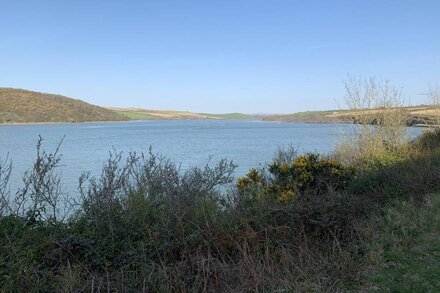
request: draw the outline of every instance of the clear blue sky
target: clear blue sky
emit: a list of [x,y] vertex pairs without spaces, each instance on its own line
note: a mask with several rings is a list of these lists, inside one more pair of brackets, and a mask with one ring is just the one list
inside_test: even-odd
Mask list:
[[426,102],[424,94],[430,85],[440,81],[440,1],[407,0],[361,0],[339,1],[236,0],[122,1],[0,0],[0,86],[15,87],[62,94],[106,106],[131,106],[219,113],[237,111],[249,113],[278,113],[337,108],[344,95],[343,80],[350,74],[388,78],[396,85],[401,86],[414,104]]

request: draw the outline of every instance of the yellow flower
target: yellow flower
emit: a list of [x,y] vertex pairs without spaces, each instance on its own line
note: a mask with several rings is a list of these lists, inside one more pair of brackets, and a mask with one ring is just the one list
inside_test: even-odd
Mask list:
[[256,169],[252,169],[248,172],[247,176],[251,181],[255,183],[259,183],[261,180],[261,176],[258,170]]
[[239,188],[243,188],[247,186],[250,182],[248,178],[244,177],[240,178],[238,178],[237,183],[237,187]]
[[278,198],[278,201],[283,203],[288,201],[289,200],[294,197],[295,193],[291,190],[287,190],[282,193],[281,194]]

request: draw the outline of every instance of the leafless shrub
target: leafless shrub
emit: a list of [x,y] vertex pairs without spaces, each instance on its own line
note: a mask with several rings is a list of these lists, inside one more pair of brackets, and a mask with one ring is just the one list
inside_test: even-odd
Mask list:
[[295,160],[298,154],[298,148],[292,145],[289,145],[285,147],[278,147],[272,160],[274,163],[278,163],[283,164],[283,163],[288,164]]
[[109,153],[109,157],[103,167],[101,175],[99,178],[91,177],[89,173],[83,173],[79,179],[79,189],[83,202],[89,207],[102,207],[115,202],[119,200],[125,196],[127,190],[131,190],[131,184],[130,180],[134,173],[135,164],[139,159],[135,153],[130,153],[125,163],[121,168],[122,154],[123,153],[115,151]]
[[[84,174],[80,180],[80,189],[82,196],[83,211],[91,221],[108,229],[112,230],[117,213],[126,213],[135,216],[138,203],[144,203],[150,206],[166,210],[169,218],[161,220],[168,222],[181,220],[188,215],[188,211],[200,205],[206,200],[219,200],[221,191],[224,185],[233,182],[233,172],[236,166],[227,160],[222,160],[213,166],[207,164],[204,168],[194,167],[183,172],[178,165],[164,157],[153,153],[151,147],[147,154],[129,153],[124,162],[121,153],[112,153],[104,166],[101,176],[97,178]],[[152,212],[152,218],[160,214]],[[144,211],[143,217],[147,216]]]
[[398,149],[405,140],[407,114],[404,106],[406,102],[401,89],[391,85],[389,81],[385,80],[378,80],[375,78],[363,79],[350,76],[345,83],[346,94],[345,101],[353,120],[357,125],[354,129],[354,133],[350,133],[345,141],[337,146],[335,155],[341,160],[351,164],[359,165],[361,161],[370,161],[380,157]]
[[0,217],[1,217],[9,213],[10,213],[10,202],[9,181],[12,170],[12,163],[7,156],[3,161],[0,157]]
[[434,119],[436,126],[440,126],[440,87],[438,84],[434,84],[436,85],[430,87],[429,96],[430,103],[432,106],[433,113]]
[[63,219],[67,213],[66,209],[59,210],[68,206],[66,202],[60,202],[67,199],[67,194],[64,193],[61,182],[61,173],[57,172],[60,165],[61,156],[59,152],[63,139],[58,143],[54,153],[47,153],[42,147],[43,138],[39,136],[36,147],[36,159],[32,168],[25,173],[22,179],[23,183],[23,187],[19,189],[15,195],[13,213],[19,216],[26,216],[29,221],[38,221],[40,220],[55,221]]

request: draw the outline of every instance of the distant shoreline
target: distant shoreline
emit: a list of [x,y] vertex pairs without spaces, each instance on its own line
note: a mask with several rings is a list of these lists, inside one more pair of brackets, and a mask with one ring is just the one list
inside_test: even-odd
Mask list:
[[108,123],[117,123],[130,122],[135,120],[128,120],[124,121],[118,120],[114,120],[116,121],[91,121],[71,122],[67,122],[69,121],[63,122],[11,122],[1,123],[0,121],[0,126],[12,126],[31,125],[58,125],[67,124],[71,125],[78,124],[90,124],[103,123],[101,124]]
[[[119,121],[121,120],[109,121],[93,121],[71,122],[16,122],[0,123],[0,127],[5,126],[17,126],[40,125],[60,125],[93,124],[103,124],[116,123],[139,122],[146,122],[150,121],[154,122],[161,121],[223,121],[227,120],[232,121],[256,121],[276,123],[308,124],[327,124],[350,125],[356,125],[355,123],[351,123],[344,121],[335,122],[325,121],[290,121],[276,120],[254,119],[238,119],[216,118],[196,118],[192,119],[155,119],[133,120]],[[440,125],[415,124],[413,125],[408,125],[405,127],[427,128],[431,128],[440,127]]]
[[282,121],[265,121],[261,119],[238,119],[216,118],[195,118],[191,119],[151,119],[129,120],[125,120],[103,121],[91,121],[71,122],[65,121],[67,122],[8,122],[4,123],[0,122],[0,126],[14,126],[37,125],[61,125],[90,124],[97,124],[118,123],[123,123],[141,121],[146,121],[144,122],[150,121],[154,122],[161,121],[217,121],[232,120],[236,120],[251,121],[251,120],[267,122],[284,122]]

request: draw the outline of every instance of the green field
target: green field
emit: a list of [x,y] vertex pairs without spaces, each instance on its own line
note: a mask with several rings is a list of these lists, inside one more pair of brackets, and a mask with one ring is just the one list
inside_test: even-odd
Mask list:
[[221,114],[217,114],[199,113],[202,115],[208,116],[213,118],[230,119],[235,119],[239,120],[246,119],[254,119],[257,117],[254,115],[239,113],[233,113]]
[[108,108],[118,114],[126,117],[132,120],[176,120],[199,119],[235,119],[239,120],[248,119],[256,119],[257,117],[253,115],[238,113],[215,114],[203,113],[196,113],[181,111],[159,110],[136,109],[112,108]]
[[117,114],[125,116],[132,120],[160,120],[160,118],[156,116],[146,113],[142,113],[130,111],[115,111]]

